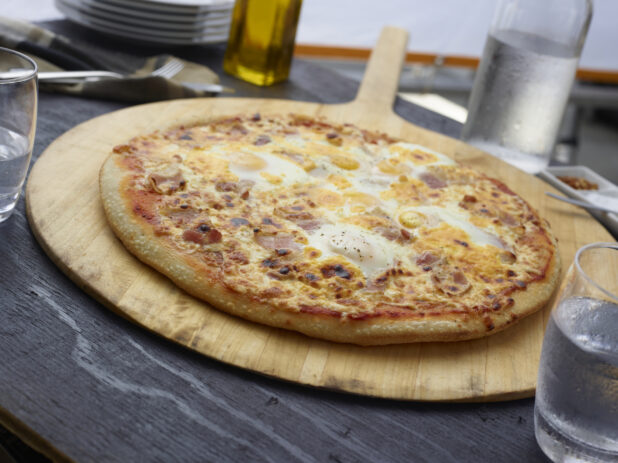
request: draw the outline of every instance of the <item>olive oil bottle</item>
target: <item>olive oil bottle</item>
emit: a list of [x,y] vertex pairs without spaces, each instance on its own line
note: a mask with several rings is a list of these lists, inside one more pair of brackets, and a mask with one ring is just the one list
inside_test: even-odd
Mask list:
[[232,18],[229,40],[224,60],[224,70],[228,73],[248,82],[262,86],[267,86],[284,80],[288,77],[293,53],[296,31],[302,0],[236,0]]

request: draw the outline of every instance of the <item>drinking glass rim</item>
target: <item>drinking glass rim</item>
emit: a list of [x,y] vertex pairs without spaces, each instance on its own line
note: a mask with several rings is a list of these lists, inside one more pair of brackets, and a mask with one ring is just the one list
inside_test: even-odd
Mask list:
[[591,284],[605,294],[613,299],[618,301],[618,296],[609,291],[601,286],[592,279],[583,269],[580,264],[580,257],[582,253],[586,251],[591,249],[608,248],[613,250],[618,251],[618,243],[602,242],[592,243],[584,246],[578,250],[575,256],[574,263],[578,272]]
[[38,67],[35,61],[26,55],[20,52],[4,47],[0,47],[0,53],[9,53],[15,55],[21,59],[25,60],[32,66],[32,70],[26,74],[14,77],[10,77],[6,78],[0,77],[0,84],[14,83],[19,82],[24,82],[31,79],[36,76],[38,71]]

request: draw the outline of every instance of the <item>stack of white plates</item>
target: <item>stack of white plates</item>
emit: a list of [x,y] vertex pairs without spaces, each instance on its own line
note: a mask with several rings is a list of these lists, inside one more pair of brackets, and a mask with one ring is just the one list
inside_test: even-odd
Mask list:
[[55,6],[68,17],[67,18],[87,27],[109,34],[147,42],[179,45],[213,43],[227,41],[234,0],[55,0]]

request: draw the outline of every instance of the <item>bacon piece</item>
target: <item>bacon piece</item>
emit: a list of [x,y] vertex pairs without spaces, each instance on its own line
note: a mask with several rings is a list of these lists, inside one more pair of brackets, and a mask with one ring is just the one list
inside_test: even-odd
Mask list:
[[233,182],[218,182],[215,184],[215,188],[217,191],[224,192],[236,192],[238,189],[238,184]]
[[377,226],[372,229],[382,236],[391,241],[396,240],[401,237],[400,229],[396,227]]
[[421,267],[431,265],[439,260],[439,257],[433,254],[429,251],[424,251],[421,255],[417,257],[416,262],[417,265]]
[[465,194],[463,198],[459,203],[458,206],[464,209],[469,209],[471,208],[473,204],[477,203],[477,198],[474,196]]
[[160,194],[168,195],[184,189],[186,185],[186,182],[179,171],[178,171],[173,174],[166,175],[155,173],[150,174],[148,177],[149,182],[154,191]]
[[179,225],[191,223],[200,213],[194,209],[190,209],[186,209],[174,210],[168,213],[167,216],[173,221],[175,225]]
[[249,198],[250,189],[252,188],[255,183],[254,181],[250,180],[243,179],[238,182],[238,192],[241,198],[241,199],[246,200]]
[[207,244],[212,244],[220,242],[222,239],[222,234],[216,229],[212,228],[207,232],[205,233],[204,238],[204,243]]
[[193,230],[185,230],[182,236],[185,241],[194,242],[192,243],[202,244],[204,236],[203,234],[197,231]]
[[445,187],[447,185],[445,181],[439,178],[434,174],[427,172],[425,172],[421,174],[420,173],[419,178],[432,189],[436,189]]
[[255,139],[254,145],[259,146],[267,144],[271,142],[272,141],[270,137],[267,135],[259,135],[256,140]]
[[262,219],[262,224],[267,226],[271,226],[277,229],[279,229],[283,227],[279,224],[275,222],[269,217],[266,217]]
[[503,211],[499,211],[498,214],[498,218],[501,222],[510,227],[512,227],[520,225],[519,221],[511,215]]
[[222,234],[217,230],[213,228],[208,227],[208,231],[202,232],[196,230],[190,229],[183,232],[182,236],[185,241],[193,242],[199,244],[211,244],[220,242],[222,238]]
[[300,221],[314,219],[314,216],[310,213],[306,211],[298,211],[294,209],[289,208],[279,208],[277,211],[278,215],[280,215],[286,219],[295,223]]
[[457,270],[452,274],[454,282],[460,285],[464,285],[468,283],[468,282],[464,274],[461,270]]
[[254,235],[256,240],[259,245],[265,248],[270,250],[283,249],[296,250],[300,249],[300,245],[294,241],[293,235],[288,233],[278,233],[273,235],[261,234]]
[[459,268],[454,268],[447,264],[441,264],[433,268],[431,278],[432,282],[436,288],[438,290],[448,295],[459,295],[463,294],[470,289],[471,285],[468,281],[463,272]]
[[312,219],[308,220],[302,220],[297,222],[296,224],[301,228],[307,231],[314,231],[322,227],[327,222],[321,219]]
[[316,230],[326,223],[325,219],[315,217],[311,213],[302,210],[302,206],[287,206],[276,209],[276,214],[294,223],[306,231],[311,231]]

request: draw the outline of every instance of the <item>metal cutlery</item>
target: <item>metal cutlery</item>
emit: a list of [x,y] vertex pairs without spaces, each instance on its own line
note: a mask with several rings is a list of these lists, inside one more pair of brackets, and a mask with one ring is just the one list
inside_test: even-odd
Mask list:
[[[60,71],[56,72],[40,72],[38,75],[40,81],[49,83],[66,84],[73,84],[83,82],[90,82],[108,79],[122,79],[130,76],[115,72],[107,71]],[[179,73],[184,67],[184,63],[177,59],[173,59],[143,77],[153,76],[157,76],[169,79]],[[212,84],[188,82],[182,82],[183,85],[197,91],[201,91],[213,93],[222,93],[230,90],[218,84]]]
[[[108,71],[100,71],[68,71],[46,72],[40,72],[38,75],[39,80],[43,82],[66,83],[77,83],[85,81],[95,81],[105,79],[122,79],[130,76],[124,74]],[[160,67],[152,71],[148,76],[157,76],[166,78],[170,78],[177,74],[184,68],[184,64],[180,61],[176,59],[172,59]]]
[[584,201],[573,199],[555,194],[550,192],[546,192],[546,196],[547,195],[555,199],[569,203],[586,209],[598,210],[610,213],[618,213],[618,209],[615,209],[597,205]]

